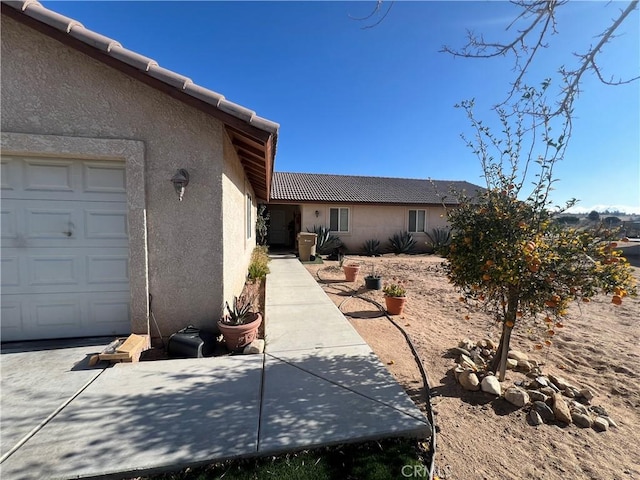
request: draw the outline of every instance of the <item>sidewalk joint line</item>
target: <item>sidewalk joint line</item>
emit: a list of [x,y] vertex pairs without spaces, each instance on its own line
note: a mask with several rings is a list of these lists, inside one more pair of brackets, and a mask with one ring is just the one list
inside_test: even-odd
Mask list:
[[106,367],[88,381],[75,393],[59,406],[41,422],[29,432],[15,445],[0,458],[0,465],[5,462],[8,458],[25,444],[29,440],[43,428],[61,412],[65,408],[98,378],[107,369]]
[[[340,384],[299,366],[293,363],[271,354],[266,354],[273,358],[283,362],[293,367],[309,374],[338,387],[349,391],[357,395],[392,409],[421,422],[428,426],[429,425],[425,418],[418,418],[417,416],[381,401],[370,397],[351,388]],[[402,388],[398,384],[398,388]]]

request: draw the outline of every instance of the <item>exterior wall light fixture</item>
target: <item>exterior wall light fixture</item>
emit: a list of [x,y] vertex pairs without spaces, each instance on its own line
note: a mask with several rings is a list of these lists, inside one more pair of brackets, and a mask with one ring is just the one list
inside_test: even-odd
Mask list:
[[189,173],[184,169],[178,169],[175,175],[171,179],[171,181],[179,198],[179,201],[182,201],[185,191],[185,189],[189,182]]
[[315,216],[318,217],[319,217],[320,213],[319,210],[316,210],[315,212]]

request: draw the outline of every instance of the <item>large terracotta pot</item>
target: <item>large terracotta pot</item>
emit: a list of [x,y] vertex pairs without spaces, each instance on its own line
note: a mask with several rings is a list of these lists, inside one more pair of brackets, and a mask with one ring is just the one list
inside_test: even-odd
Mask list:
[[360,266],[358,265],[344,265],[343,268],[347,282],[352,282],[356,281],[359,272]]
[[391,315],[402,315],[406,300],[406,297],[397,297],[385,296],[385,300],[386,308],[387,312]]
[[256,319],[249,323],[241,325],[227,325],[218,320],[218,326],[223,336],[227,349],[231,351],[234,351],[244,347],[257,338],[258,330],[262,322],[262,316],[259,312],[254,314]]

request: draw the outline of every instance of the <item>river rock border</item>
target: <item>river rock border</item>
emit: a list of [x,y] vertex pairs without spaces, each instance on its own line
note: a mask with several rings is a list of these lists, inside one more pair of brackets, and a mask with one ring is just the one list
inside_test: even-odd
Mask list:
[[511,349],[508,354],[507,369],[524,373],[525,379],[516,381],[504,388],[495,375],[489,368],[495,354],[497,345],[493,340],[487,338],[474,343],[466,337],[457,346],[448,351],[457,358],[457,364],[454,370],[455,380],[467,391],[480,391],[502,398],[511,404],[526,411],[528,424],[536,426],[546,423],[566,425],[575,425],[581,428],[591,428],[601,433],[612,427],[618,426],[603,407],[591,403],[595,396],[593,391],[571,384],[561,377],[553,375],[545,375],[541,368],[543,363],[531,359],[523,352]]

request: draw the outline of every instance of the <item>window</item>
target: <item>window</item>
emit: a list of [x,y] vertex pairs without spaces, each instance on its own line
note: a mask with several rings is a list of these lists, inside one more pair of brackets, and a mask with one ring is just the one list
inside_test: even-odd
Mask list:
[[246,209],[246,217],[247,237],[248,239],[252,238],[253,225],[252,216],[252,210],[253,206],[252,202],[252,198],[250,194],[247,194]]
[[330,230],[336,232],[349,232],[349,208],[330,208]]
[[412,233],[424,232],[426,227],[426,210],[409,210],[409,222],[408,231]]

